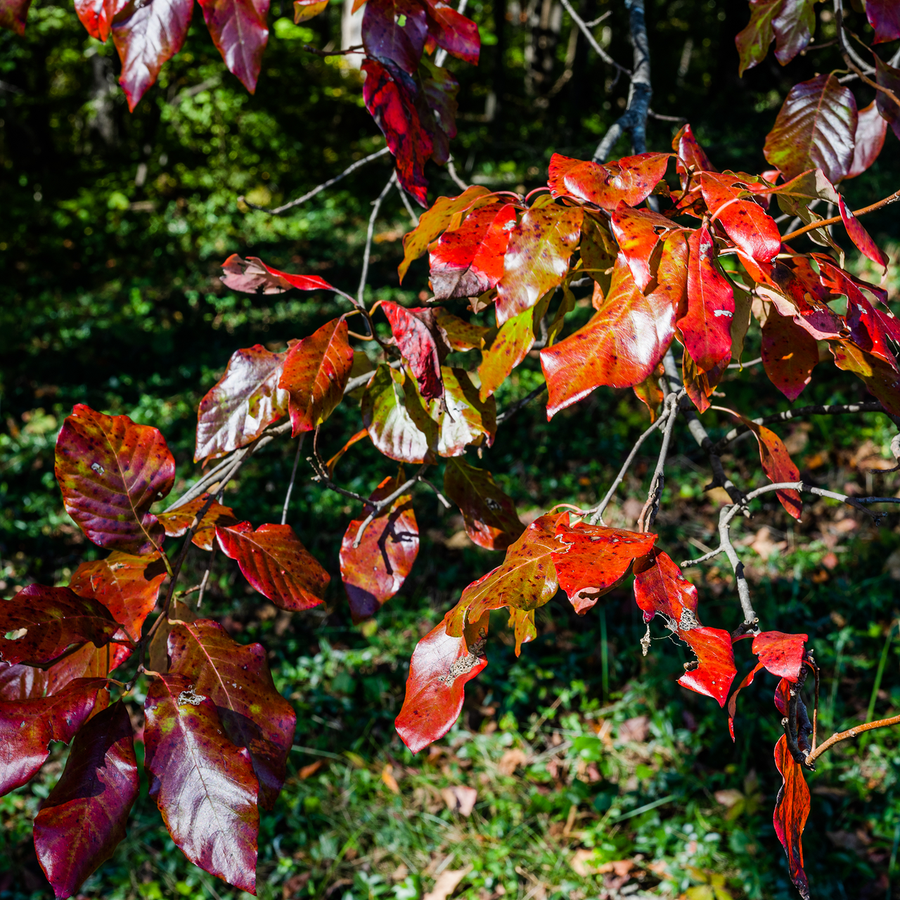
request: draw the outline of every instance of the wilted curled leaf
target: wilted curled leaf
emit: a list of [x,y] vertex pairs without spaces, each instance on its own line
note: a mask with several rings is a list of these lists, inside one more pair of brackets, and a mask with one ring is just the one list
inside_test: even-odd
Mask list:
[[794,760],[788,749],[786,735],[782,735],[775,747],[775,762],[783,781],[778,793],[773,818],[774,828],[787,856],[792,881],[804,900],[809,900],[810,894],[807,878],[804,870],[803,853],[801,838],[810,809],[810,794],[801,765]]
[[252,256],[245,260],[233,253],[222,265],[224,274],[220,278],[231,289],[248,293],[265,294],[282,293],[293,288],[301,290],[336,290],[327,282],[318,276],[296,275],[271,268],[258,258]]

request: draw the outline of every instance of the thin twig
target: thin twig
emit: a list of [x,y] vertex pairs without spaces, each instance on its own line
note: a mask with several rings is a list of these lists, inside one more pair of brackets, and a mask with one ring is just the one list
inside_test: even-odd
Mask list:
[[381,192],[372,205],[373,209],[369,219],[360,281],[357,296],[360,307],[364,307],[364,296],[366,285],[375,223],[382,204],[384,200],[397,181],[396,171],[393,171]]
[[[839,224],[843,221],[841,216],[835,216],[811,223],[810,223],[788,233],[781,238],[782,242],[784,243],[808,232],[819,228],[828,227],[832,225]],[[864,215],[900,200],[900,189],[889,196],[870,205],[861,209],[852,211],[852,215],[857,218]]]
[[210,555],[207,566],[200,584],[196,607],[198,611],[202,604],[203,599],[209,580],[214,559],[217,551],[218,545],[217,541],[213,541]]
[[731,520],[731,512],[737,509],[736,505],[722,508],[719,521],[719,529],[720,545],[726,554],[734,572],[740,602],[744,615],[744,633],[758,630],[758,617],[753,608],[748,584],[744,571],[744,567],[730,539],[729,524]]
[[402,188],[399,192],[400,194],[401,200],[415,227],[419,222],[419,214],[414,210],[407,194]]
[[548,388],[545,382],[531,391],[523,398],[517,401],[497,415],[497,420],[498,426],[509,419],[525,406],[538,397]]
[[433,491],[442,505],[447,509],[451,509],[453,505],[447,499],[439,489],[427,479],[420,475],[418,479],[419,482],[424,484]]
[[242,196],[237,199],[244,202],[249,208],[272,215],[279,215],[288,210],[304,203],[322,191],[335,184],[354,171],[374,160],[390,153],[390,149],[386,146],[381,149],[353,163],[338,175],[320,184],[304,195],[283,205],[273,209],[267,208],[250,203]]
[[598,43],[591,32],[588,26],[575,10],[569,0],[561,0],[562,4],[585,37],[593,49],[602,60],[609,65],[617,69],[620,73],[631,76],[631,70],[617,63]]
[[647,500],[638,520],[638,531],[647,532],[652,525],[659,511],[660,501],[665,480],[665,469],[671,437],[677,417],[679,402],[683,391],[669,393],[665,401],[668,412],[666,424],[663,434],[663,439],[655,470],[652,478]]
[[302,432],[298,439],[297,448],[293,465],[292,471],[287,489],[282,513],[281,522],[282,525],[286,524],[288,510],[302,449],[306,433]]
[[451,178],[460,189],[465,191],[469,186],[457,173],[452,156],[448,159],[446,167],[447,171]]
[[423,464],[415,475],[413,476],[389,495],[374,503],[370,500],[366,501],[373,509],[361,523],[353,543],[354,548],[358,547],[368,526],[381,511],[389,506],[399,497],[415,485],[423,471],[427,468],[427,464]]
[[865,732],[879,728],[900,724],[900,715],[861,724],[842,732],[834,734],[811,752],[807,758],[807,763],[812,763],[835,744],[850,738],[854,738]]
[[354,54],[355,53],[365,53],[364,45],[355,45],[342,50],[334,50],[330,51],[321,49],[305,43],[300,45],[300,49],[318,56],[324,58]]

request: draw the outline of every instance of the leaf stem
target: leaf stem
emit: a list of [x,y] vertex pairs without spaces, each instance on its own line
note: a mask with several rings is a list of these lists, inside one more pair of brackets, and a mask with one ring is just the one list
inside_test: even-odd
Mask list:
[[[782,244],[810,231],[840,223],[843,221],[841,216],[835,216],[805,225],[781,237]],[[857,217],[864,215],[900,200],[900,189],[889,196],[882,199],[866,207],[853,211],[852,216]]]

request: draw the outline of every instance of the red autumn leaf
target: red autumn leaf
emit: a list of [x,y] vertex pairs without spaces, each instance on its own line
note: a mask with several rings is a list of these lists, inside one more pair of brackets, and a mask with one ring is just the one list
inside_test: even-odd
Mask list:
[[441,0],[426,0],[425,5],[429,35],[439,47],[444,48],[450,55],[477,66],[480,53],[480,39],[477,24]]
[[696,139],[690,124],[682,127],[673,140],[672,146],[676,153],[676,168],[682,180],[682,187],[684,188],[687,180],[688,170],[693,170],[693,174],[701,172],[713,172],[717,171],[713,166],[705,151]]
[[0,0],[0,28],[4,28],[15,32],[20,36],[24,35],[26,22],[28,13],[32,0]]
[[425,10],[419,0],[368,0],[365,6],[362,24],[362,37],[365,50],[369,57],[390,60],[410,75],[416,72],[424,50],[427,31]]
[[875,100],[865,108],[858,110],[858,118],[854,144],[854,155],[846,179],[853,178],[870,168],[877,158],[882,150],[887,131],[888,122],[882,117]]
[[[875,99],[876,107],[879,113],[891,127],[895,135],[900,139],[900,106],[882,91],[877,91]],[[875,59],[876,67],[876,81],[878,85],[891,91],[900,98],[900,70],[884,62],[876,55]]]
[[447,618],[447,633],[458,638],[465,624],[480,621],[483,615],[490,610],[509,607],[511,620],[517,621],[517,614],[526,614],[531,627],[517,628],[515,654],[519,655],[522,643],[533,638],[533,611],[548,602],[558,590],[558,581],[551,553],[560,547],[555,536],[556,525],[563,514],[545,514],[529,525],[521,536],[506,550],[505,562],[466,587],[457,605]]
[[881,43],[891,41],[900,37],[900,10],[894,0],[867,0],[865,7],[866,15],[875,32],[875,39],[873,43]]
[[[199,548],[208,551],[212,550],[215,538],[215,530],[217,523],[224,526],[233,525],[239,521],[231,508],[213,501],[204,514],[192,538],[192,543]],[[185,534],[192,525],[197,515],[210,498],[210,494],[203,494],[185,503],[158,516],[169,537],[179,537]]]
[[525,358],[535,341],[535,312],[543,312],[541,308],[533,307],[507,320],[502,326],[488,349],[483,351],[482,362],[478,370],[481,383],[480,396],[485,399],[491,396],[506,380],[509,375]]
[[739,75],[760,63],[767,54],[769,46],[774,38],[774,32],[772,21],[785,0],[750,0],[750,23],[736,36],[735,41],[740,60]]
[[781,247],[781,235],[775,222],[756,202],[740,197],[746,190],[743,185],[734,185],[738,177],[730,173],[725,175],[702,173],[699,177],[702,194],[709,210],[722,225],[739,250],[756,261],[766,263],[775,258]]
[[684,352],[682,356],[682,380],[688,397],[700,413],[705,412],[711,404],[710,397],[721,379],[727,367],[729,361],[727,357],[708,372],[701,372],[688,353]]
[[792,319],[781,315],[774,308],[769,314],[762,329],[762,343],[761,354],[765,371],[771,382],[791,401],[795,400],[810,382],[812,370],[819,361],[817,342],[807,331],[794,323]]
[[655,615],[661,615],[666,621],[667,627],[688,644],[697,658],[697,664],[689,668],[678,681],[682,686],[711,697],[723,707],[736,671],[734,664],[731,636],[726,631],[702,626],[697,613],[697,588],[684,578],[678,566],[663,551],[653,550],[650,554],[634,562],[635,577],[634,588],[636,604],[642,609],[645,622],[650,622]]
[[134,747],[132,726],[125,706],[119,701],[91,718],[76,734],[62,776],[43,802],[34,822],[34,843],[38,860],[57,897],[72,897],[86,879],[104,862],[109,859],[125,836],[128,816],[139,792],[139,780]]
[[516,208],[511,204],[492,202],[469,213],[461,226],[444,232],[429,249],[430,281],[437,300],[477,296],[494,287],[503,275],[503,261],[516,220]]
[[582,615],[595,605],[600,597],[614,588],[628,572],[634,559],[646,556],[652,549],[658,536],[580,522],[572,526],[564,515],[559,521],[556,530],[557,539],[565,546],[552,552],[552,559],[555,566],[560,587],[565,591],[577,613]]
[[161,68],[169,59],[180,51],[186,38],[193,10],[193,0],[170,0],[166,3],[132,1],[122,6],[112,25],[112,37],[123,67],[119,81],[126,95],[130,112],[134,109],[146,91],[155,83]]
[[[161,585],[167,574],[161,555],[156,557],[139,557],[113,551],[106,559],[81,563],[70,579],[69,588],[81,597],[93,599],[104,605],[134,643],[139,640],[144,622],[157,603]],[[120,643],[111,647],[110,671],[126,660],[132,653],[131,647]]]
[[804,645],[808,640],[808,634],[788,634],[772,631],[757,634],[753,640],[752,652],[757,655],[760,664],[771,673],[792,683],[796,682],[806,654]]
[[810,169],[820,168],[833,184],[846,177],[853,159],[854,140],[858,117],[855,99],[851,91],[841,85],[834,75],[826,74],[794,86],[789,93],[766,140],[764,153],[768,162],[779,169],[786,179],[791,179]]
[[105,679],[74,679],[52,696],[33,699],[5,699],[0,700],[0,796],[28,782],[38,771],[49,756],[48,744],[52,740],[68,743],[91,714],[97,701],[98,691],[106,685]]
[[236,351],[230,359],[225,373],[201,401],[198,410],[198,421],[194,461],[215,459],[254,441],[269,426],[287,413],[289,406],[289,393],[278,387],[286,355],[267,351],[262,345],[257,344],[252,347]]
[[67,587],[54,587],[32,584],[17,593],[12,599],[0,602],[0,658],[13,665],[21,663],[34,666],[40,666],[54,661],[72,646],[91,642],[98,648],[107,645],[119,629],[119,624],[115,621],[107,608],[95,600],[79,596]]
[[671,227],[671,223],[664,217],[649,210],[634,209],[621,202],[612,213],[610,221],[612,232],[631,271],[634,280],[638,288],[643,292],[654,277],[656,266],[656,261],[651,265],[651,258],[660,240]]
[[814,0],[750,0],[751,21],[735,39],[740,58],[739,74],[761,62],[765,57],[772,39],[776,40],[775,55],[781,65],[786,65],[809,45],[815,26]]
[[868,389],[891,415],[900,415],[900,377],[893,366],[876,356],[860,349],[850,342],[831,344],[831,350],[838,368],[852,372],[860,377]]
[[555,154],[551,157],[548,184],[553,197],[567,196],[589,202],[611,211],[621,202],[633,207],[644,201],[664,177],[670,154],[658,153],[644,153],[601,164],[572,159]]
[[417,390],[415,380],[401,370],[397,370],[385,365],[379,365],[365,390],[361,403],[361,411],[364,424],[373,443],[381,453],[400,462],[417,463],[433,461],[438,441],[439,432],[437,423],[430,417]]
[[[358,623],[375,615],[382,605],[399,591],[411,570],[419,550],[419,531],[409,492],[401,495],[379,513],[367,526],[358,547],[353,546],[364,518],[351,520],[343,538],[340,553],[340,571],[349,602],[353,622]],[[398,490],[404,480],[402,474],[383,480],[370,497],[374,504]]]
[[129,0],[75,0],[75,11],[82,24],[91,36],[103,42],[108,39],[116,14],[127,6]]
[[296,343],[287,352],[277,387],[288,393],[293,436],[312,430],[328,418],[341,401],[352,368],[354,356],[348,338],[349,329],[345,318],[339,317],[325,324],[312,334]]
[[363,97],[367,109],[384,135],[388,146],[395,159],[400,185],[424,208],[427,204],[426,199],[427,183],[424,173],[425,162],[430,158],[434,149],[432,139],[422,124],[416,103],[418,90],[412,78],[399,67],[366,58],[361,67],[367,78],[363,86]]
[[445,395],[442,401],[432,401],[427,405],[432,418],[440,425],[436,449],[439,456],[452,457],[462,455],[469,446],[490,446],[493,442],[497,427],[496,414],[496,404],[492,396],[482,400],[465,370],[460,368],[442,367],[441,376],[445,389]]
[[150,796],[156,801],[172,839],[190,861],[211,874],[240,889],[255,893],[258,825],[258,782],[253,770],[249,749],[222,739],[223,723],[210,696],[195,690],[195,675],[169,674],[153,676],[146,697],[144,737],[146,752],[145,765],[151,776]]
[[489,613],[484,613],[480,619],[467,625],[458,636],[447,634],[447,625],[450,614],[418,643],[412,655],[404,702],[395,722],[396,730],[409,749],[415,753],[444,736],[456,721],[462,708],[465,684],[486,667],[487,661],[483,653],[489,625]]
[[658,288],[645,296],[636,285],[622,256],[616,260],[610,289],[599,310],[585,326],[555,345],[540,351],[541,363],[549,392],[547,410],[548,418],[586,396],[599,386],[628,387],[641,383],[652,373],[667,350],[673,336],[676,310],[673,306],[673,291],[677,292],[679,281],[683,285],[687,246],[677,238],[665,244],[659,268]]
[[247,293],[266,294],[282,293],[293,288],[306,291],[317,290],[336,291],[328,282],[318,276],[296,275],[273,269],[256,257],[249,257],[245,260],[233,253],[222,265],[224,274],[220,277],[224,284],[231,289]]
[[136,424],[127,416],[107,416],[79,403],[64,423],[56,442],[56,477],[61,489],[66,510],[91,541],[103,547],[139,554],[148,554],[161,547],[164,535],[163,528],[149,510],[154,501],[164,498],[173,487],[175,471],[174,460],[161,433],[156,428]]
[[250,93],[254,94],[260,70],[262,54],[265,48],[269,32],[266,23],[270,0],[198,0],[209,32],[227,67],[241,82]]
[[708,372],[721,362],[731,357],[731,326],[735,308],[732,285],[715,265],[716,247],[708,229],[705,225],[691,233],[688,240],[690,251],[687,282],[687,313],[676,324],[682,335],[685,348],[702,373]]
[[867,231],[847,206],[842,195],[839,195],[839,210],[844,225],[852,241],[863,254],[886,271],[890,259],[875,243]]
[[228,557],[237,561],[243,575],[253,587],[280,608],[292,611],[308,609],[322,602],[330,576],[308,552],[289,525],[264,524],[254,531],[249,521],[232,526],[217,526],[216,535],[221,549]]
[[268,666],[266,650],[258,643],[243,645],[236,643],[218,623],[208,619],[202,619],[189,623],[174,624],[168,638],[167,647],[171,663],[171,673],[189,678],[195,694],[208,697],[214,706],[229,742],[248,750],[255,775],[259,783],[259,805],[265,809],[272,809],[285,779],[287,758],[294,738],[296,715],[289,702],[283,698],[274,685]]
[[449,460],[444,472],[444,491],[448,498],[458,506],[463,516],[466,533],[475,544],[487,550],[504,550],[520,536],[525,529],[516,514],[514,503],[494,481],[491,472],[471,466],[462,457]]
[[802,766],[793,759],[787,747],[787,735],[782,735],[776,745],[774,754],[776,766],[782,777],[782,785],[779,789],[773,816],[773,826],[787,856],[792,881],[804,900],[809,900],[810,894],[807,878],[804,869],[802,844],[801,838],[810,809],[810,793],[803,774]]
[[549,205],[527,210],[518,224],[511,231],[503,263],[503,276],[497,284],[496,314],[497,324],[502,326],[506,321],[535,306],[542,297],[561,283],[567,272],[570,258],[578,243],[583,215],[580,208]]
[[437,342],[430,309],[420,308],[408,309],[389,301],[383,301],[381,307],[389,321],[394,339],[402,357],[407,364],[418,382],[421,396],[426,400],[442,397],[444,390],[441,374],[441,356]]
[[411,263],[425,252],[429,245],[447,229],[459,226],[460,216],[483,198],[490,196],[487,189],[477,184],[469,187],[458,197],[439,197],[432,206],[422,214],[416,227],[403,237],[404,258],[397,270],[401,283]]

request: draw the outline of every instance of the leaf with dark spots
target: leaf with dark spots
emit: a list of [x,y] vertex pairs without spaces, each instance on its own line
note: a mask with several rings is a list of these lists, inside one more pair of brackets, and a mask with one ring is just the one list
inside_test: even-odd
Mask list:
[[728,363],[728,358],[724,359],[708,372],[701,371],[694,362],[689,353],[685,352],[682,356],[682,380],[688,397],[700,413],[705,412],[711,405],[710,397],[727,369]]
[[286,775],[286,762],[294,738],[296,715],[290,703],[281,696],[274,684],[268,667],[266,650],[258,643],[243,645],[235,643],[218,623],[207,619],[200,619],[193,622],[174,624],[169,634],[167,648],[171,663],[171,672],[191,678],[194,694],[210,697],[229,741],[248,750],[259,787],[259,804],[265,809],[273,809]]
[[424,50],[427,31],[425,10],[419,0],[368,0],[363,15],[361,38],[368,57],[390,60],[409,74],[415,73]]
[[713,219],[718,220],[739,250],[756,261],[766,263],[775,258],[781,247],[781,235],[775,222],[753,199],[743,199],[747,192],[744,185],[736,184],[737,177],[730,173],[723,175],[702,173],[699,177],[702,194]]
[[671,153],[644,153],[603,164],[566,158],[558,154],[553,155],[550,162],[548,184],[553,197],[567,196],[594,204],[612,212],[621,201],[633,208],[644,201],[664,177]]
[[446,457],[461,456],[469,446],[491,446],[497,429],[496,403],[492,396],[482,399],[465,370],[460,368],[442,367],[441,375],[445,390],[443,401],[432,401],[427,404],[430,415],[440,425],[436,449],[439,456]]
[[435,326],[433,313],[430,309],[422,308],[408,309],[390,301],[383,301],[380,307],[388,319],[394,339],[403,359],[418,382],[420,394],[426,400],[442,397],[444,393],[444,387],[441,375],[441,350],[447,349],[439,346],[439,341],[443,343],[440,334]]
[[890,260],[888,256],[877,246],[867,231],[846,205],[843,196],[839,196],[839,207],[841,218],[850,238],[859,250],[867,257],[886,271]]
[[485,344],[485,338],[491,329],[460,318],[437,306],[433,311],[435,322],[445,341],[452,350],[463,351],[474,349],[482,349]]
[[684,285],[685,245],[676,240],[665,244],[659,267],[659,288],[645,296],[636,285],[623,257],[617,258],[609,291],[597,312],[585,326],[555,345],[541,350],[541,363],[549,393],[547,409],[548,419],[589,394],[599,386],[630,387],[641,383],[653,372],[665,353],[673,337],[676,311],[673,305],[679,282]]
[[787,856],[792,882],[804,900],[809,900],[810,892],[804,866],[801,837],[810,811],[810,793],[800,764],[794,760],[787,747],[787,735],[782,735],[776,744],[774,754],[776,766],[782,777],[782,785],[779,789],[773,816],[773,826]]
[[693,176],[700,172],[716,172],[707,154],[696,138],[690,125],[686,124],[678,132],[672,142],[672,147],[676,154],[676,170],[681,179],[683,189],[686,185],[689,173]]
[[[359,623],[375,615],[382,606],[399,591],[411,571],[419,550],[419,533],[410,492],[399,496],[367,525],[358,547],[354,545],[364,518],[351,520],[344,535],[340,551],[340,572],[349,602],[353,623]],[[402,473],[384,479],[371,495],[370,500],[375,503],[389,496],[397,490],[405,479]]]
[[757,634],[753,640],[752,652],[757,655],[760,664],[773,674],[794,683],[798,680],[800,670],[806,655],[805,644],[808,640],[808,634],[788,634],[772,631]]
[[432,289],[437,300],[477,296],[496,286],[503,274],[503,261],[516,220],[516,209],[512,204],[493,202],[470,212],[459,228],[445,231],[429,250],[430,278]]
[[556,530],[557,539],[565,546],[552,552],[552,559],[555,566],[560,587],[565,591],[577,613],[582,615],[595,605],[601,596],[609,592],[625,577],[634,559],[645,556],[652,550],[657,536],[580,522],[574,525],[569,524],[567,516],[559,520]]
[[411,659],[404,702],[395,722],[396,730],[408,748],[415,753],[444,736],[456,721],[462,708],[465,685],[487,666],[484,648],[489,626],[489,613],[485,612],[480,619],[467,625],[455,636],[448,633],[447,626],[449,615],[418,642]]
[[200,402],[194,461],[215,459],[254,441],[270,425],[285,415],[289,407],[289,393],[278,387],[286,354],[270,352],[258,344],[252,347],[236,351],[230,359],[224,375]]
[[658,259],[652,259],[659,242],[673,225],[662,216],[649,210],[635,210],[621,202],[611,215],[610,221],[612,232],[631,271],[635,283],[641,291],[645,290],[653,279],[658,263]]
[[[739,420],[756,436],[759,447],[761,465],[766,475],[773,483],[796,482],[800,480],[799,471],[793,462],[782,440],[775,432],[740,415]],[[799,521],[802,511],[802,501],[799,492],[793,489],[775,491],[777,498],[789,515]]]
[[502,326],[488,349],[483,351],[482,362],[478,370],[481,382],[480,397],[487,400],[506,380],[509,375],[525,358],[535,341],[535,312],[541,312],[545,305],[541,303],[540,307],[533,307],[506,321]]
[[34,845],[39,862],[58,899],[73,896],[85,880],[104,862],[109,859],[125,836],[128,817],[139,792],[139,778],[134,748],[133,729],[125,706],[119,701],[91,718],[76,734],[62,776],[43,802],[34,822]]
[[17,593],[12,599],[0,602],[0,657],[12,665],[21,664],[40,666],[53,662],[72,646],[91,642],[97,647],[106,646],[119,630],[119,625],[105,606],[95,600],[79,596],[67,587],[49,587],[33,583]]
[[341,401],[353,365],[354,355],[348,340],[349,331],[346,319],[339,317],[320,327],[316,332],[291,346],[287,352],[278,383],[279,389],[288,392],[293,437],[312,430],[328,418]]
[[535,306],[541,298],[560,284],[568,271],[570,258],[578,243],[583,215],[580,208],[548,205],[527,210],[518,224],[512,229],[503,262],[503,274],[497,285],[496,316],[498,325],[502,326],[508,320]]
[[[192,543],[199,548],[208,551],[212,550],[215,539],[215,529],[217,525],[227,526],[237,524],[238,520],[232,509],[213,500],[204,513],[192,537]],[[186,503],[159,515],[159,519],[169,537],[179,537],[187,533],[197,516],[210,499],[210,494],[203,494]]]
[[30,699],[0,699],[0,797],[26,783],[37,773],[49,756],[48,744],[52,740],[68,743],[94,710],[98,693],[107,684],[104,678],[79,679],[71,681],[52,696]]
[[244,292],[264,295],[282,293],[293,288],[306,291],[317,290],[335,290],[328,282],[317,276],[290,274],[270,267],[257,257],[249,257],[245,260],[233,253],[222,265],[224,274],[220,277],[224,284],[231,289]]
[[146,696],[144,735],[147,771],[151,775],[150,796],[156,801],[172,839],[189,860],[211,874],[240,889],[255,893],[258,830],[259,826],[258,781],[253,769],[249,750],[222,739],[223,723],[210,696],[197,690],[195,684],[196,674],[156,674],[151,680]]
[[79,403],[66,419],[57,439],[55,474],[61,489],[66,510],[90,540],[102,547],[143,555],[155,552],[162,544],[164,532],[156,517],[149,512],[150,506],[167,495],[173,486],[175,473],[174,460],[162,435],[156,428],[136,424],[127,416],[107,416]]
[[210,35],[229,71],[233,73],[250,93],[254,93],[261,66],[262,55],[266,45],[269,32],[266,23],[270,0],[198,0]]
[[812,371],[819,360],[818,343],[806,330],[795,324],[792,319],[781,315],[774,308],[769,314],[762,329],[762,343],[761,354],[765,371],[770,380],[789,400],[794,401],[810,382]]
[[784,101],[773,128],[767,137],[764,150],[767,161],[781,171],[786,179],[791,179],[810,169],[820,168],[833,184],[847,176],[853,159],[854,141],[858,118],[856,102],[851,91],[841,85],[833,74],[823,74],[793,87]]
[[444,474],[444,491],[450,501],[456,504],[462,513],[466,532],[472,541],[479,546],[489,550],[504,550],[520,536],[525,528],[517,517],[513,502],[494,481],[490,472],[469,465],[464,459],[457,457],[449,461]]

